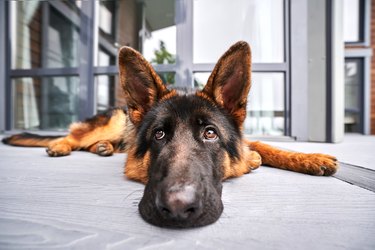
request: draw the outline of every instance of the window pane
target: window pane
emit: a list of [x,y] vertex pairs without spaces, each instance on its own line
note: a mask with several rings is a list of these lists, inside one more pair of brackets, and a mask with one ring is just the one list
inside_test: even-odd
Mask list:
[[245,132],[254,135],[284,135],[284,119],[285,114],[284,99],[284,73],[253,73],[252,78],[252,85],[250,93],[248,97],[247,113],[247,117],[245,121],[244,128]]
[[142,21],[143,27],[140,31],[140,38],[143,45],[142,52],[146,59],[154,64],[175,64],[176,46],[176,37],[175,14],[175,1],[173,0],[162,1],[154,0],[145,0],[142,8],[145,14]]
[[118,47],[125,46],[129,46],[141,52],[147,60],[154,64],[174,64],[176,56],[176,36],[175,13],[175,0],[129,0],[127,1],[101,1],[99,9],[99,18],[98,31],[99,33],[98,46],[99,51],[104,51],[111,59],[104,61],[100,59],[100,53],[97,58],[97,65],[102,66],[114,65],[117,62],[113,59],[117,56]]
[[[74,67],[78,66],[79,50],[78,51],[80,17],[79,16],[79,8],[74,5],[69,5],[63,1],[54,1],[55,4],[61,8],[57,9],[48,4],[47,8],[42,8],[46,2],[40,1],[11,1],[11,9],[12,63],[12,69],[26,69],[44,67]],[[42,19],[47,18],[47,20]]]
[[209,77],[211,73],[209,72],[198,72],[194,73],[194,87],[199,89],[203,89],[203,88],[207,82]]
[[244,40],[248,41],[252,48],[252,52],[253,62],[270,62],[275,63],[284,61],[284,21],[283,0],[239,0],[235,1],[229,0],[194,0],[193,34],[193,59],[194,63],[214,63],[227,48],[238,40]]
[[41,129],[66,130],[70,123],[77,120],[78,116],[78,86],[79,82],[78,77],[50,77],[46,78],[17,78],[12,80],[13,92],[13,129]]
[[100,48],[98,52],[98,59],[97,66],[103,66],[116,65],[116,59],[115,55],[113,55],[109,52],[105,51],[104,49]]
[[115,82],[115,76],[114,76],[101,75],[96,77],[97,95],[97,112],[104,111],[114,106]]
[[360,15],[359,16],[360,10],[360,0],[344,0],[344,5],[343,9],[344,9],[343,17],[344,23],[343,22],[344,32],[344,41],[347,42],[358,42],[360,39],[360,19],[359,21]]
[[67,13],[63,12],[52,7],[50,7],[50,17],[48,31],[48,36],[47,67],[53,67],[51,68],[62,67],[77,67],[78,65],[79,51],[78,47],[79,35],[78,23],[74,23],[73,19],[77,22],[79,16],[76,12],[71,9],[67,9]]
[[175,72],[157,72],[157,73],[162,80],[165,85],[170,86],[168,85],[173,85],[175,82]]
[[[96,60],[96,66],[103,66],[116,65],[117,46],[118,46],[116,39],[117,34],[116,25],[116,20],[118,13],[118,6],[122,6],[129,3],[129,1],[111,1],[101,1],[97,2],[98,12],[98,52]],[[124,26],[120,25],[119,26],[120,29],[124,29]],[[120,17],[121,19],[125,18],[130,19],[127,17]],[[122,34],[121,30],[118,31]],[[126,34],[127,37],[129,34]]]
[[42,12],[41,3],[38,1],[11,1],[11,8],[12,12],[11,16],[12,20],[11,32],[12,46],[12,69],[25,69],[41,67],[42,61],[41,54],[42,46],[41,48],[42,34]]
[[362,101],[361,95],[362,77],[363,67],[361,59],[347,59],[345,62],[345,123],[345,132],[361,132],[361,99]]

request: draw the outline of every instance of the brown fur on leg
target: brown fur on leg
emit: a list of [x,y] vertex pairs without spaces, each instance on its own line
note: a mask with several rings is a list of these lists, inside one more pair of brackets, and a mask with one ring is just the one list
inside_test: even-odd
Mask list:
[[133,125],[128,122],[128,118],[125,112],[120,109],[115,109],[106,114],[98,115],[83,122],[79,122],[71,124],[70,129],[70,134],[63,138],[52,141],[48,146],[47,152],[49,156],[55,157],[69,155],[71,151],[78,150],[85,150],[104,156],[108,156],[113,154],[113,152],[121,152],[127,149],[122,145],[126,145],[132,134]]
[[251,150],[255,150],[261,155],[263,163],[270,166],[277,168],[298,172],[312,175],[316,175],[320,176],[324,175],[327,176],[332,175],[336,172],[338,167],[336,158],[332,156],[324,154],[317,154],[315,153],[311,154],[291,152],[286,151],[278,149],[269,145],[259,142],[254,142],[246,141]]

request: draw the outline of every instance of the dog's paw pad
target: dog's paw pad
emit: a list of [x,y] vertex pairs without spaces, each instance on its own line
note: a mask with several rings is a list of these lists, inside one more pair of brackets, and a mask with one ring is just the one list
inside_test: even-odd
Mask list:
[[113,151],[113,146],[108,142],[101,142],[103,143],[98,143],[97,146],[96,151],[98,155],[103,156],[110,156],[112,155],[114,150]]

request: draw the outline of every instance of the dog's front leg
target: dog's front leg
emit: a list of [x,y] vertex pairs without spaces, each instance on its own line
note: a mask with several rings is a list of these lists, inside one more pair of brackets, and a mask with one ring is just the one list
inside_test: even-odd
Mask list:
[[282,169],[303,173],[313,175],[326,176],[333,175],[336,171],[338,167],[336,158],[332,156],[324,154],[313,153],[309,154],[285,151],[260,142],[254,142],[246,141],[251,150],[257,151],[261,155],[263,164]]

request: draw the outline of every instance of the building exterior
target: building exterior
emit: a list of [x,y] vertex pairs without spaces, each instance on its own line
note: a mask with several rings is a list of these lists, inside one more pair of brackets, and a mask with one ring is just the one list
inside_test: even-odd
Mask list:
[[37,130],[53,131],[66,129],[69,123],[84,119],[113,105],[124,105],[118,80],[117,53],[120,46],[130,46],[142,52],[155,68],[167,85],[171,87],[198,88],[203,86],[220,55],[232,44],[239,40],[247,40],[252,48],[252,80],[253,84],[248,103],[248,117],[245,123],[245,132],[250,135],[263,137],[282,138],[289,137],[303,141],[340,142],[345,132],[375,134],[375,61],[372,55],[375,44],[375,5],[369,0],[199,0],[109,0],[103,1],[0,1],[0,56],[0,99],[0,131]]

